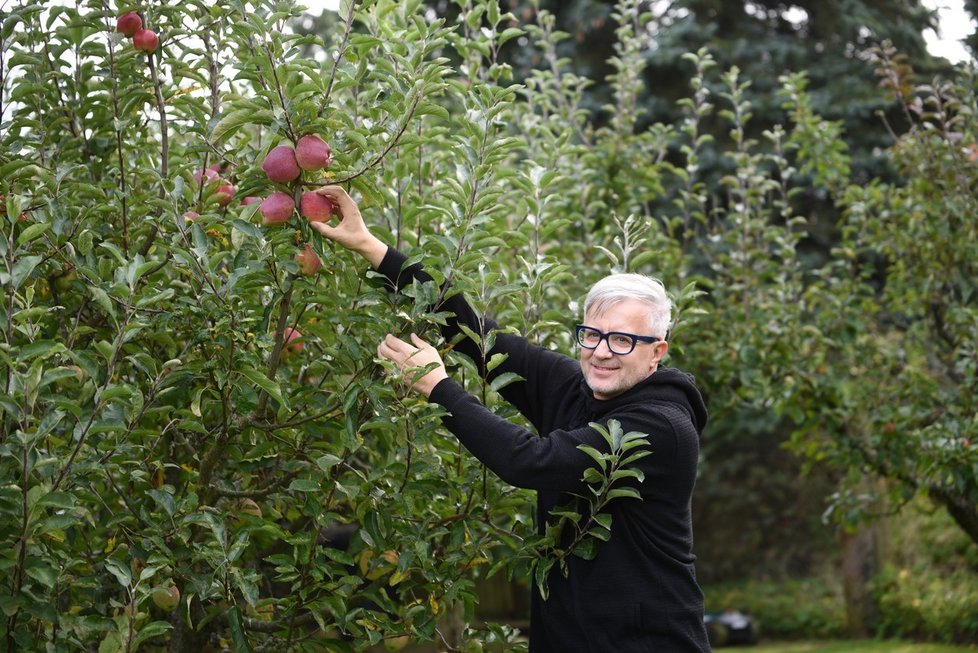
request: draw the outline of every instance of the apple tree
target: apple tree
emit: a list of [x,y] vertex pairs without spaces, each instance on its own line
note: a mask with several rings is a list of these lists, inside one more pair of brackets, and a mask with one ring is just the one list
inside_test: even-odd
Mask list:
[[[978,425],[974,408],[978,383],[975,349],[978,314],[975,309],[976,213],[978,206],[978,134],[975,129],[976,100],[973,70],[961,69],[954,78],[920,82],[905,57],[884,44],[872,56],[883,86],[892,94],[909,129],[896,137],[888,155],[900,178],[899,184],[877,179],[867,184],[828,183],[845,212],[842,241],[811,295],[815,331],[806,349],[815,355],[813,374],[798,386],[798,405],[809,406],[809,414],[797,416],[808,427],[795,438],[799,449],[842,470],[844,481],[831,506],[840,519],[851,524],[900,507],[919,493],[945,509],[970,540],[978,544],[978,454],[974,446]],[[884,482],[870,489],[863,481],[867,476]]]
[[[519,540],[526,497],[490,482],[486,471],[439,431],[437,417],[372,359],[384,333],[426,329],[443,318],[430,312],[438,287],[412,287],[395,297],[361,263],[315,236],[306,220],[337,219],[331,206],[306,195],[323,183],[341,184],[355,194],[375,229],[400,248],[444,261],[438,280],[502,293],[482,250],[497,247],[511,208],[499,199],[517,173],[502,163],[518,143],[506,133],[515,93],[493,59],[494,48],[519,34],[494,1],[467,6],[462,31],[426,16],[419,2],[346,2],[328,34],[300,37],[290,27],[300,10],[281,2],[18,5],[0,14],[0,171],[3,199],[0,427],[0,600],[5,648],[120,651],[151,647],[180,651],[217,647],[342,651],[437,637],[445,616],[471,615],[473,570],[489,564],[501,531]],[[514,637],[495,626],[497,632],[467,635],[473,641]],[[460,75],[449,63],[449,52],[467,62]]]

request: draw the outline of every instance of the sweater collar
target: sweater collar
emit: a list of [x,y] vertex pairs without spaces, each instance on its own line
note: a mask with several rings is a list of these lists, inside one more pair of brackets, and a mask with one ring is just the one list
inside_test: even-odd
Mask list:
[[595,398],[591,389],[582,378],[581,383],[589,414],[599,418],[624,406],[649,401],[666,401],[679,404],[689,412],[698,432],[702,432],[708,418],[707,410],[703,399],[695,384],[694,378],[689,374],[678,369],[660,365],[657,370],[628,390],[614,397],[604,400]]

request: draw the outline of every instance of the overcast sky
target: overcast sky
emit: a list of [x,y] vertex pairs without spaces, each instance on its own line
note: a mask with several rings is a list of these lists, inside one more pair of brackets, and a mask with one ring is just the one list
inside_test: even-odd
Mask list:
[[[963,8],[963,0],[923,0],[924,6],[939,9],[941,20],[940,34],[936,34],[932,31],[925,32],[924,37],[932,54],[945,57],[953,62],[959,62],[965,60],[969,56],[960,40],[970,34],[972,30],[969,20]],[[307,6],[311,12],[318,15],[324,9],[336,10],[341,0],[299,0],[300,4]]]
[[945,57],[953,62],[959,62],[969,58],[969,54],[960,41],[973,31],[973,26],[963,8],[963,0],[924,0],[923,5],[932,8],[936,8],[940,11],[941,23],[940,34],[935,34],[931,31],[925,32],[924,37],[932,54]]

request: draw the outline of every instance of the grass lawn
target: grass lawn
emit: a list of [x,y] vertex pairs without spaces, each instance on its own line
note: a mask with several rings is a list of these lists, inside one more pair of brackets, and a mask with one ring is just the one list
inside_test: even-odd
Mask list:
[[716,649],[714,653],[971,653],[978,650],[978,645],[960,646],[937,644],[926,644],[889,641],[867,640],[852,640],[854,641],[819,642],[763,643],[755,646],[743,647],[724,647]]
[[[775,643],[765,642],[754,646],[736,647],[721,647],[714,649],[714,653],[974,653],[978,652],[978,644],[970,646],[960,646],[936,644],[870,640],[854,640],[850,641],[787,642]],[[433,653],[441,649],[430,643],[429,644],[404,648],[400,653]],[[386,653],[384,648],[378,646],[370,652]],[[498,650],[490,647],[491,651]]]

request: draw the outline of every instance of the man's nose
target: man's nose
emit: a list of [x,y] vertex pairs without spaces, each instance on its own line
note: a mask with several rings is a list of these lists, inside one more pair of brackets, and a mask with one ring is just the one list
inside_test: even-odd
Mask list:
[[603,358],[609,358],[614,356],[614,352],[610,348],[609,342],[607,338],[603,338],[598,345],[593,351],[595,355],[598,355]]

